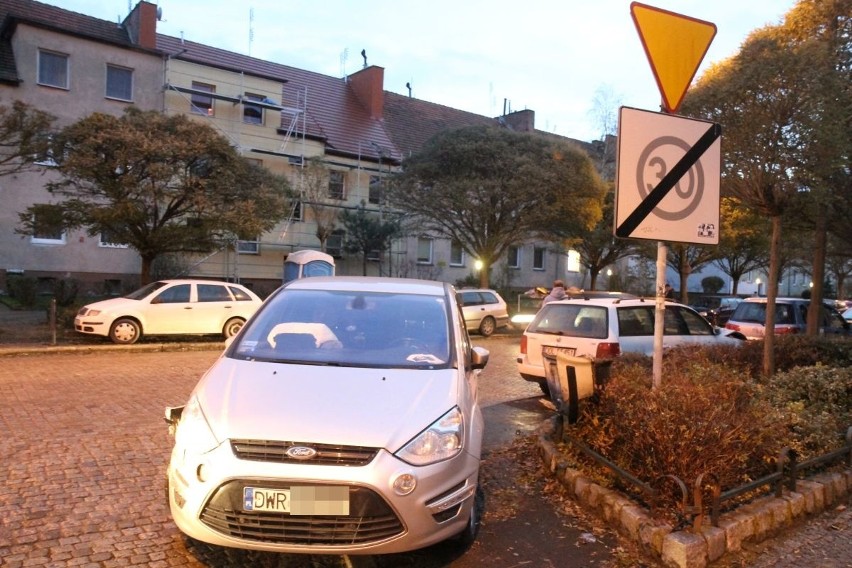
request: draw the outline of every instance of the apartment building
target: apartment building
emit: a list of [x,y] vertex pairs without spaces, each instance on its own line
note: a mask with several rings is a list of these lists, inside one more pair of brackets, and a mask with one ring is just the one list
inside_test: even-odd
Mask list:
[[[383,67],[369,66],[345,77],[334,77],[263,60],[156,33],[157,6],[140,1],[122,23],[108,22],[29,0],[0,0],[0,103],[21,99],[58,116],[57,126],[63,126],[96,111],[120,114],[129,105],[186,115],[213,126],[246,158],[287,177],[300,198],[273,230],[249,240],[223,240],[219,248],[207,255],[183,256],[173,265],[184,276],[237,280],[266,293],[281,283],[284,258],[294,250],[323,249],[335,256],[339,274],[361,274],[363,261],[345,253],[345,229],[336,214],[362,205],[372,216],[387,214],[381,195],[385,178],[401,169],[404,159],[440,130],[489,123],[544,136],[555,136],[534,129],[534,112],[529,110],[491,118],[385,91]],[[10,206],[0,210],[0,290],[9,275],[24,274],[44,280],[46,286],[56,279],[76,279],[89,294],[122,292],[137,285],[140,262],[134,250],[110,243],[107,236],[90,237],[85,230],[24,237],[14,234],[18,211],[53,198],[42,188],[51,171],[0,179],[0,194]],[[369,275],[413,276],[455,282],[476,273],[476,263],[456,244],[415,230],[394,242],[388,252],[368,256]],[[492,282],[518,290],[548,283],[557,277],[582,286],[582,270],[569,253],[550,243],[519,243],[492,271]],[[593,155],[605,170],[614,168],[614,147],[572,141]]]
[[[131,104],[146,110],[163,108],[162,58],[155,45],[155,5],[140,3],[122,24],[107,22],[28,0],[1,0],[0,5],[0,104],[9,105],[18,99],[55,116],[58,129],[97,111],[119,115]],[[0,177],[0,289],[5,289],[5,281],[8,276],[24,275],[40,279],[47,290],[52,281],[58,279],[96,279],[108,291],[118,291],[134,274],[138,280],[140,264],[138,255],[132,250],[110,242],[108,235],[89,236],[85,230],[63,231],[42,223],[41,232],[28,237],[15,234],[20,212],[34,204],[55,202],[55,198],[44,189],[45,183],[57,177],[50,171],[48,155],[43,171]]]

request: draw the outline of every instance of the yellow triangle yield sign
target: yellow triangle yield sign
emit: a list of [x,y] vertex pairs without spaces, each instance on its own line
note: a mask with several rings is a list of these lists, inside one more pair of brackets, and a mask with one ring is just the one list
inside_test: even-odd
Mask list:
[[639,3],[633,1],[630,6],[632,17],[639,34],[662,96],[665,110],[671,113],[676,112],[693,78],[717,31],[715,24]]

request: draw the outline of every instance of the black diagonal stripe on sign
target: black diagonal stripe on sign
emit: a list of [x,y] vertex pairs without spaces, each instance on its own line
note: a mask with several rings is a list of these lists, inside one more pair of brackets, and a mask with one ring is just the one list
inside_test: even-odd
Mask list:
[[616,236],[623,238],[629,237],[638,226],[654,209],[678,182],[700,158],[704,153],[721,135],[721,125],[713,123],[710,127],[680,160],[616,230]]

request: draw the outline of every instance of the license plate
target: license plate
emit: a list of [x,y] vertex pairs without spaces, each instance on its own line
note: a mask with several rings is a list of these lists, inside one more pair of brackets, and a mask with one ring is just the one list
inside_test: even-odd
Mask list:
[[294,515],[349,515],[349,491],[347,486],[298,486],[287,489],[277,489],[250,487],[244,487],[244,511],[266,511],[286,513]]
[[550,346],[542,346],[542,353],[544,357],[550,357],[555,359],[559,353],[566,355],[573,356],[576,352],[575,348],[560,347]]

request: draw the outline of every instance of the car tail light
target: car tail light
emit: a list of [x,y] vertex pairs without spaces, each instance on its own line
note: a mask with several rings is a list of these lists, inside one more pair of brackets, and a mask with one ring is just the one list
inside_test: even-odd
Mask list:
[[793,326],[777,326],[775,331],[776,335],[783,335],[794,334],[798,333],[798,329]]
[[520,348],[520,354],[524,355],[527,354],[527,337],[528,336],[524,335],[521,337]]
[[729,322],[725,324],[725,328],[730,330],[739,331],[740,331],[740,326]]
[[606,342],[602,342],[598,344],[596,354],[596,359],[609,359],[617,357],[620,353],[620,345],[618,342],[610,343]]

